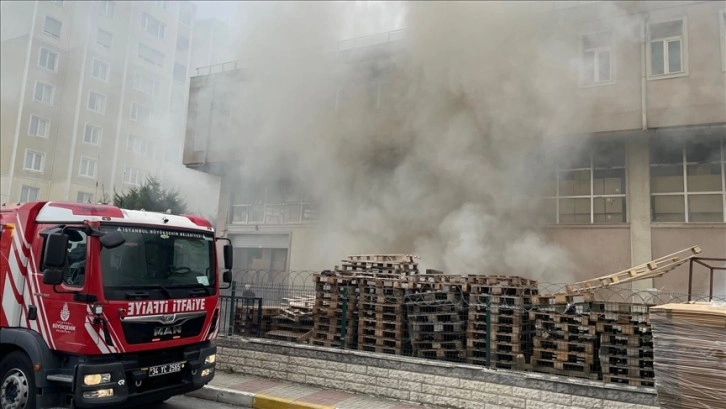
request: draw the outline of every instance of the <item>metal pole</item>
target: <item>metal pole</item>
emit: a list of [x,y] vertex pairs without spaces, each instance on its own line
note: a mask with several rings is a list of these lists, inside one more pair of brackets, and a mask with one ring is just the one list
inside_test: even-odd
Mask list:
[[486,297],[486,334],[485,332],[486,340],[486,366],[490,368],[491,362],[491,299],[488,294]]
[[261,337],[262,319],[262,298],[260,297],[261,298],[257,298],[258,309],[257,310],[257,338]]
[[234,321],[236,313],[236,282],[232,280],[231,287],[231,292],[229,304],[228,331],[228,335],[232,335],[234,332]]
[[689,303],[691,301],[692,291],[692,286],[693,266],[693,259],[689,259],[689,271],[688,290],[688,299]]
[[342,306],[341,329],[341,339],[340,348],[345,350],[347,327],[347,319],[348,293],[348,288],[344,287],[342,290]]
[[709,297],[709,301],[712,301],[713,297],[714,284],[713,279],[714,281],[714,268],[711,267],[710,270],[710,278]]

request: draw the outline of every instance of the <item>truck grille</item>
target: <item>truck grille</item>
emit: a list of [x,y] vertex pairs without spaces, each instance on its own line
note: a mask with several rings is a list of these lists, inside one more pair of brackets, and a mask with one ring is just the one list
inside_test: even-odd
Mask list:
[[200,335],[206,316],[204,315],[186,321],[179,325],[163,325],[157,322],[138,322],[122,321],[122,327],[127,344],[135,344],[186,338]]

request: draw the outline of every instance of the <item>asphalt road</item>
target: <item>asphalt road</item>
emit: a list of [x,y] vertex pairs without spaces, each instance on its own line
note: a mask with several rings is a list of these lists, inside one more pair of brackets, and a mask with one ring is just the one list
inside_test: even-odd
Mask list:
[[241,407],[221,403],[198,399],[185,396],[174,396],[162,404],[148,405],[140,407],[138,409],[238,409]]

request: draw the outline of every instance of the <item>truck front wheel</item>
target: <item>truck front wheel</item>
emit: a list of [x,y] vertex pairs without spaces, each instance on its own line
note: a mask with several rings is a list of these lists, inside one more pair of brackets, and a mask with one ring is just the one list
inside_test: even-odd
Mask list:
[[35,396],[36,392],[34,375],[30,359],[23,352],[15,351],[4,357],[0,363],[0,406],[4,409],[35,409]]

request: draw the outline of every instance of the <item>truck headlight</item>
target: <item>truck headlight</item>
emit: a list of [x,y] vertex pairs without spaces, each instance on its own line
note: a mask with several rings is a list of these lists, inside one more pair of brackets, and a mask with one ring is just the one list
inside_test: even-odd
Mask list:
[[104,373],[102,374],[88,374],[84,376],[83,381],[84,385],[88,386],[92,386],[97,385],[101,383],[105,383],[110,382],[111,378],[111,373]]
[[216,362],[216,354],[212,354],[208,356],[205,359],[204,363],[207,364],[212,364]]

